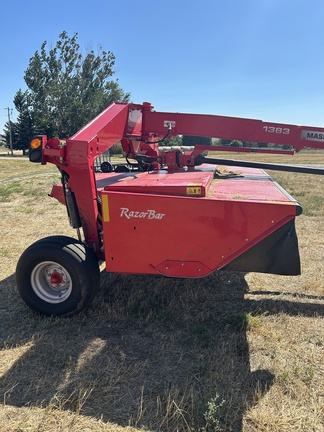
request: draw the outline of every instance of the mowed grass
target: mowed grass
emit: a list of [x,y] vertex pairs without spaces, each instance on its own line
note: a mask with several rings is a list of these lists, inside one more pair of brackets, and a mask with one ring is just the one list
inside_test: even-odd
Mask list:
[[[0,337],[1,343],[0,372],[0,431],[48,432],[61,431],[195,431],[200,432],[229,431],[324,431],[324,369],[324,326],[323,322],[324,300],[324,206],[323,195],[324,177],[319,176],[276,172],[270,174],[298,200],[305,211],[296,220],[303,274],[297,277],[217,272],[209,277],[197,280],[110,274],[102,272],[100,291],[89,311],[69,319],[43,318],[35,315],[24,305],[16,291],[14,277],[16,263],[25,248],[38,239],[53,234],[75,235],[68,223],[65,208],[47,196],[53,184],[59,182],[58,171],[49,164],[44,167],[21,160],[1,160],[0,165],[0,224],[1,228],[0,269]],[[293,157],[224,154],[223,157],[287,163],[324,164],[324,152],[303,152]]]

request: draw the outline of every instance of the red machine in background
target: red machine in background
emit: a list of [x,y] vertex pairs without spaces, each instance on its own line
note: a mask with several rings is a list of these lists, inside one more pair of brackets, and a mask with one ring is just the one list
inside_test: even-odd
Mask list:
[[[99,285],[99,263],[105,261],[107,271],[120,273],[157,274],[173,277],[202,277],[220,269],[293,275],[300,274],[298,245],[294,221],[301,212],[301,206],[265,173],[264,169],[324,174],[324,170],[297,166],[253,163],[205,157],[206,151],[211,150],[291,154],[304,148],[324,148],[324,129],[318,128],[270,123],[254,120],[208,115],[155,112],[149,103],[137,104],[114,103],[74,135],[65,141],[44,136],[35,137],[30,144],[29,157],[31,162],[54,163],[61,173],[61,184],[54,186],[50,195],[66,206],[71,225],[77,230],[78,240],[63,236],[51,236],[33,243],[20,257],[16,272],[17,287],[24,301],[33,309],[44,314],[73,315],[89,305]],[[289,145],[291,150],[197,146],[191,147],[165,147],[161,145],[165,139],[179,135],[203,136]],[[94,167],[95,159],[117,143],[121,142],[128,164],[115,170],[109,165],[106,173],[97,173]]]

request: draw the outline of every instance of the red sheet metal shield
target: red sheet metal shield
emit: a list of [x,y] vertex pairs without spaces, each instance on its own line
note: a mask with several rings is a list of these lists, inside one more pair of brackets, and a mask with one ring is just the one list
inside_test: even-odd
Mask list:
[[[256,256],[262,254],[262,242],[271,239],[276,243],[274,254],[288,245],[281,240],[293,232],[291,227],[299,207],[295,201],[273,182],[271,178],[261,170],[228,168],[231,175],[213,180],[214,168],[202,167],[182,176],[180,172],[173,176],[169,174],[166,181],[165,172],[127,174],[111,176],[109,184],[101,191],[104,234],[104,246],[107,271],[123,273],[157,273],[175,277],[200,277],[230,265],[259,245],[259,249],[255,249]],[[276,272],[276,268],[273,264],[273,256],[263,266],[258,264],[256,271]],[[281,274],[299,274],[299,260],[297,252],[295,265],[287,272],[283,264]],[[253,271],[253,253],[248,259],[248,270]],[[244,271],[244,262],[240,261],[238,270]],[[177,193],[172,195],[171,178],[173,190]],[[279,241],[277,233],[281,233]]]

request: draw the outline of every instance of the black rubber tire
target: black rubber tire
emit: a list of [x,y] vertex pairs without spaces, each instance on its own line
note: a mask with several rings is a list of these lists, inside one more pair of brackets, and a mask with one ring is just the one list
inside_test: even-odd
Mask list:
[[[71,316],[80,312],[90,305],[99,287],[100,281],[99,264],[93,252],[87,247],[76,239],[65,236],[52,236],[40,240],[28,247],[21,256],[17,264],[16,273],[16,282],[18,291],[24,301],[30,308],[39,313],[45,315]],[[63,275],[62,289],[54,286],[49,278],[50,271],[58,275]]]
[[106,161],[102,163],[100,168],[103,173],[109,173],[113,171],[114,169],[113,165],[110,162]]

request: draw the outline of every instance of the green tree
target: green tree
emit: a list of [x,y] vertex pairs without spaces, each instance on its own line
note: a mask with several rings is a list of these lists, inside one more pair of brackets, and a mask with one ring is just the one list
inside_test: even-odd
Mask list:
[[268,145],[270,144],[262,142],[258,142],[257,145],[258,148],[268,148]]
[[229,146],[231,144],[232,140],[230,139],[218,139],[217,145],[220,146]]
[[178,135],[170,138],[167,138],[160,143],[159,145],[162,146],[181,146],[182,144],[182,136]]
[[242,141],[237,140],[233,140],[229,145],[231,147],[243,147]]
[[208,146],[212,145],[212,139],[208,137],[196,136],[189,136],[184,135],[182,138],[182,145],[185,146],[204,145]]
[[12,123],[11,127],[12,135],[13,148],[17,150],[22,150],[24,155],[30,141],[34,134],[33,121],[29,110],[28,97],[27,92],[22,92],[20,89],[16,94],[14,98],[14,104],[16,109],[18,113],[17,122]]
[[[71,38],[65,31],[59,35],[59,39],[54,47],[49,50],[46,40],[30,59],[24,77],[28,89],[23,93],[20,89],[15,95],[15,105],[19,113],[18,124],[18,135],[28,134],[31,129],[33,134],[44,133],[50,137],[55,136],[62,138],[70,137],[88,122],[114,101],[128,102],[130,95],[121,89],[117,79],[113,80],[115,59],[114,54],[99,47],[97,54],[92,49],[84,54],[80,53],[80,46],[77,41],[79,33],[75,33]],[[15,145],[22,145],[19,137]]]

